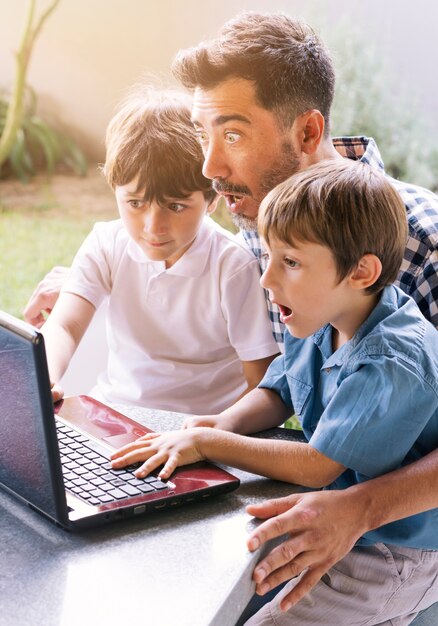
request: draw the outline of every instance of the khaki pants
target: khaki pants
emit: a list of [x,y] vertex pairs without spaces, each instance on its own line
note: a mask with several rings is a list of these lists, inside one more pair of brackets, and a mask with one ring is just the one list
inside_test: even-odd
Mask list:
[[279,610],[279,601],[296,583],[299,579],[291,580],[271,602],[267,604],[246,622],[245,626],[408,626],[418,613],[438,600],[438,551],[425,551],[380,543],[372,546],[354,548],[347,556],[334,566],[329,571],[314,588],[295,606],[286,613]]

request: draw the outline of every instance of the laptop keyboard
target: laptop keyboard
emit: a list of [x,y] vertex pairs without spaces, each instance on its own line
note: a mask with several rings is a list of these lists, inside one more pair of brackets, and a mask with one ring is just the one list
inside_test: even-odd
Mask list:
[[136,478],[132,471],[139,465],[116,470],[112,468],[109,459],[102,455],[97,445],[94,447],[93,441],[66,425],[56,420],[58,438],[65,488],[91,505],[105,504],[143,494],[163,491],[168,488],[167,484],[155,476],[151,475],[143,479]]

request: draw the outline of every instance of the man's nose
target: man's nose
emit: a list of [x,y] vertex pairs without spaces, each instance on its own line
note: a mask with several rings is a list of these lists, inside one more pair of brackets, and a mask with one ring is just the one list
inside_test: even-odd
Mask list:
[[231,167],[223,150],[216,141],[210,141],[208,147],[204,153],[203,175],[207,178],[212,179],[226,179],[230,177],[231,171]]

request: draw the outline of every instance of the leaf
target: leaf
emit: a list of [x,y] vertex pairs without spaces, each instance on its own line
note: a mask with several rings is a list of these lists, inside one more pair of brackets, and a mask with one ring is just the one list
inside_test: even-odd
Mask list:
[[34,165],[31,156],[27,150],[24,131],[20,128],[17,132],[16,139],[12,147],[9,157],[10,164],[13,171],[18,177],[24,183],[29,181],[29,175],[33,175],[35,172]]
[[72,139],[66,136],[62,136],[61,140],[65,153],[63,157],[63,161],[66,165],[70,167],[78,174],[82,176],[86,175],[88,168],[88,161],[83,153]]
[[25,128],[26,133],[35,147],[39,147],[42,151],[44,155],[47,171],[49,175],[53,173],[56,165],[56,150],[46,129],[41,124],[35,123],[32,119],[27,121]]

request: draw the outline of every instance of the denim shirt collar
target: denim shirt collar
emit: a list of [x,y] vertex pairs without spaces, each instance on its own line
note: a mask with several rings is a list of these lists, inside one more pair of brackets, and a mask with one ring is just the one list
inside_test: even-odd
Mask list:
[[321,369],[326,369],[336,366],[342,366],[352,352],[358,345],[364,337],[368,336],[375,327],[384,319],[398,308],[396,290],[392,285],[384,289],[378,302],[368,317],[359,328],[351,339],[337,350],[333,352],[332,345],[332,334],[333,328],[329,323],[313,335],[313,341],[318,347],[323,357],[324,361]]

